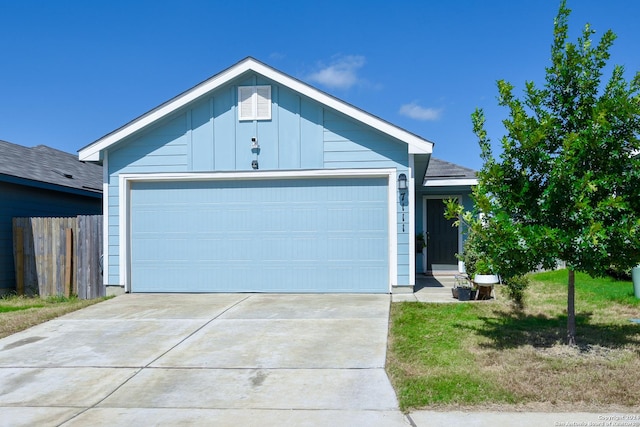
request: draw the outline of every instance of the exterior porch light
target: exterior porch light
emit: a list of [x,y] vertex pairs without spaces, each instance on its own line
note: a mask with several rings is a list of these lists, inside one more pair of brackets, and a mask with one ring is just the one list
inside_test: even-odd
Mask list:
[[407,190],[407,178],[406,174],[402,173],[398,176],[398,190],[401,191]]

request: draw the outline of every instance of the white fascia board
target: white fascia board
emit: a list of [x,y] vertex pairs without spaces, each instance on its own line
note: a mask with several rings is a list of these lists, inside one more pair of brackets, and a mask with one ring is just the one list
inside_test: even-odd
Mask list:
[[478,184],[478,179],[448,179],[446,180],[428,180],[424,183],[423,187],[433,187],[454,186],[474,186]]
[[419,144],[409,144],[409,154],[431,154],[433,149],[433,143],[428,143],[426,144],[423,142]]
[[96,151],[89,154],[85,154],[84,158],[82,152],[79,152],[79,160],[83,161],[92,162],[99,162],[101,159],[100,151]]
[[198,98],[205,95],[248,71],[253,71],[304,95],[395,138],[407,143],[411,154],[432,153],[433,143],[395,126],[312,87],[298,80],[288,76],[251,58],[246,59],[182,94],[117,130],[96,141],[79,151],[79,161],[99,161],[102,150],[168,115]]

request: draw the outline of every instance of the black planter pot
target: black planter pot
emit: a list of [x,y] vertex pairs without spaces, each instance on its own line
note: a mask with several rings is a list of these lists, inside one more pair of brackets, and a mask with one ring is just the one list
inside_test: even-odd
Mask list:
[[459,301],[467,301],[471,300],[472,293],[472,289],[468,288],[458,288],[458,297]]

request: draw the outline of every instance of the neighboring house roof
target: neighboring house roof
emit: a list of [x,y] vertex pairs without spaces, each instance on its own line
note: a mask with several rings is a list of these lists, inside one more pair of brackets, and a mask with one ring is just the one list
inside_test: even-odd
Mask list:
[[23,183],[30,181],[37,185],[46,184],[67,188],[71,190],[80,190],[93,193],[102,193],[102,182],[103,178],[102,167],[95,164],[80,162],[75,155],[42,145],[30,148],[0,140],[0,181],[5,181],[17,178]]
[[476,171],[459,165],[435,158],[432,156],[428,165],[423,184],[423,186],[448,186],[471,185],[477,185],[477,178]]
[[365,124],[381,132],[408,144],[409,154],[431,154],[433,143],[381,119],[281,72],[251,57],[247,57],[243,60],[179,95],[83,148],[79,152],[79,159],[83,161],[101,161],[101,152],[105,149],[175,111],[180,108],[222,86],[242,75],[249,72],[255,72],[281,85],[285,86],[318,102]]

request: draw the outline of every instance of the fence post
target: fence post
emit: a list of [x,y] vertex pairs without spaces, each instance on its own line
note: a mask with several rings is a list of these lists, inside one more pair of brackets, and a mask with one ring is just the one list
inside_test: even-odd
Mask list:
[[67,227],[66,232],[65,262],[64,283],[64,291],[66,298],[71,296],[72,288],[71,284],[72,278],[72,273],[73,245],[73,229]]
[[15,266],[16,270],[16,290],[18,295],[24,295],[24,244],[23,227],[16,227],[15,235],[16,239],[16,262]]

